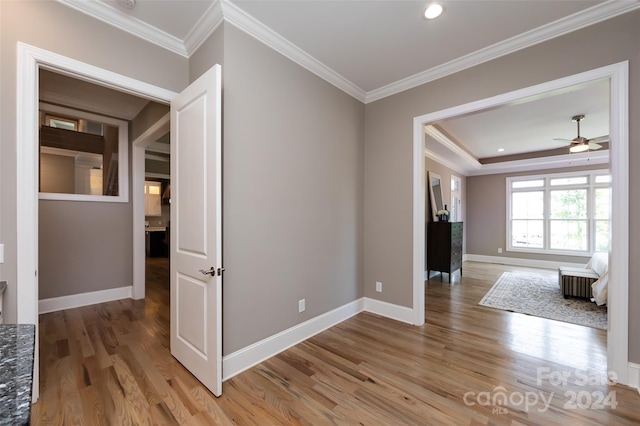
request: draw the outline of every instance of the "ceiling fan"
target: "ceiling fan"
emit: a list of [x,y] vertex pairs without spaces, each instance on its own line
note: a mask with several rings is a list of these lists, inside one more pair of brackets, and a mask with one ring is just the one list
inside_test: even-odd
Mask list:
[[602,136],[590,139],[580,136],[580,123],[585,117],[585,115],[577,115],[572,117],[572,121],[577,122],[577,137],[571,140],[559,138],[555,138],[554,140],[565,141],[570,142],[569,149],[571,153],[575,153],[582,152],[590,150],[596,150],[603,147],[598,143],[609,141],[609,135]]

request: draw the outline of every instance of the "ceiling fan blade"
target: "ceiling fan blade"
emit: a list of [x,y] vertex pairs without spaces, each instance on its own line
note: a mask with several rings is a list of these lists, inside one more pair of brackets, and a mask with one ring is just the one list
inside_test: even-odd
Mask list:
[[592,150],[597,150],[602,148],[602,146],[598,144],[593,142],[589,142],[589,149]]
[[552,140],[557,141],[569,142],[573,141],[571,139],[559,138],[555,138]]
[[590,139],[589,141],[595,143],[606,142],[610,141],[610,137],[609,135],[605,135],[603,136],[602,136]]

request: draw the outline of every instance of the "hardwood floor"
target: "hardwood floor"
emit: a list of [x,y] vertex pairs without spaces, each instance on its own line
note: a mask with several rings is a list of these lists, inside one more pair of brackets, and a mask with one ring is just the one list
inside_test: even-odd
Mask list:
[[[525,269],[466,262],[462,279],[454,273],[452,286],[436,277],[427,282],[426,325],[418,328],[364,312],[258,365],[224,383],[222,398],[213,397],[169,354],[169,304],[167,259],[149,259],[146,301],[126,300],[40,315],[41,400],[32,409],[32,424],[78,425],[178,424],[227,425],[349,424],[380,425],[493,425],[640,424],[640,395],[630,388],[599,383],[606,370],[606,335],[603,331],[482,307],[477,304],[503,271]],[[610,408],[611,397],[615,397],[617,408]]]

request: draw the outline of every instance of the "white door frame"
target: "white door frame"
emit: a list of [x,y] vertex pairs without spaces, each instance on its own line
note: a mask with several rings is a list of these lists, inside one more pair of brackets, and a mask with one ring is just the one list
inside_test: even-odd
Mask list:
[[628,60],[571,76],[443,110],[415,117],[413,123],[413,302],[414,325],[423,325],[425,321],[424,266],[425,240],[425,174],[424,159],[426,147],[424,125],[453,117],[507,104],[521,99],[580,84],[602,79],[609,79],[611,95],[610,122],[610,134],[615,143],[610,144],[609,165],[612,178],[611,219],[611,243],[609,264],[608,329],[608,371],[616,374],[618,383],[629,384],[628,342],[629,246],[628,228],[629,218],[629,151]]
[[145,282],[146,278],[145,273],[145,228],[144,224],[145,220],[145,196],[144,192],[145,172],[145,148],[170,131],[170,111],[166,114],[133,141],[132,142],[132,166],[131,181],[132,187],[131,191],[133,204],[133,280],[132,299],[145,299]]
[[[16,120],[16,150],[17,172],[16,179],[17,197],[16,204],[17,218],[16,229],[18,237],[16,250],[17,280],[17,323],[36,324],[36,336],[38,335],[38,281],[37,277],[38,263],[38,154],[38,70],[42,67],[80,79],[161,103],[169,103],[177,96],[175,92],[110,71],[23,43],[18,41]],[[31,399],[35,402],[39,397],[38,341],[36,337],[36,345],[34,356],[33,391]],[[134,204],[134,242],[136,239],[136,196],[131,200]]]

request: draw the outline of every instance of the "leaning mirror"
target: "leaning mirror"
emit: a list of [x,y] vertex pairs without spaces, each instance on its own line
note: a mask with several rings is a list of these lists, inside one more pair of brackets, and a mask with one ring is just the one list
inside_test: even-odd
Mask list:
[[430,171],[429,170],[428,175],[430,196],[432,217],[433,221],[437,221],[437,212],[444,209],[442,190],[442,183],[440,175],[439,175]]

